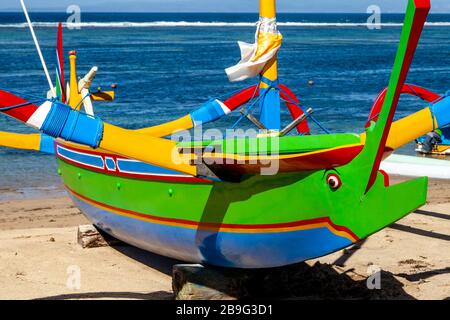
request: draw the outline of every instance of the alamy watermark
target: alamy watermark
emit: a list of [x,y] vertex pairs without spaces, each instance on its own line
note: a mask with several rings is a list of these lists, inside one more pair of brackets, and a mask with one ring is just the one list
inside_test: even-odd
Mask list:
[[76,291],[81,289],[81,268],[76,265],[72,265],[67,268],[66,272],[68,276],[66,282],[66,286],[69,290]]
[[76,5],[71,5],[67,7],[66,13],[70,15],[69,16],[67,20],[67,28],[72,30],[73,29],[81,29],[81,10],[80,6]]
[[[245,130],[241,129],[228,129],[224,132],[217,129],[210,129],[203,131],[203,127],[200,124],[191,131],[181,131],[176,133],[171,136],[172,140],[177,143],[177,147],[173,149],[171,159],[173,163],[179,165],[183,164],[215,166],[237,166],[259,168],[259,174],[267,176],[279,174],[280,160],[279,154],[280,138],[276,132],[264,132],[253,129],[249,129]],[[193,141],[201,146],[191,147]],[[180,152],[180,149],[191,149],[187,152]]]
[[381,21],[381,10],[380,6],[376,5],[372,5],[367,8],[367,14],[371,15],[368,17],[366,25],[369,30],[377,30],[381,29],[382,26]]
[[374,265],[370,265],[368,268],[367,273],[369,276],[366,282],[367,288],[370,290],[381,290],[381,279],[382,271],[381,267]]

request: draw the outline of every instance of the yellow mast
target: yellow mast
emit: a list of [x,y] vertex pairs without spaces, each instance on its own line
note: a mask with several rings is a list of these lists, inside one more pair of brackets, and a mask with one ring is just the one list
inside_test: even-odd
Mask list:
[[[260,0],[260,17],[270,19],[276,18],[276,0]],[[278,72],[277,55],[269,61],[261,74],[264,77],[272,81],[277,80],[278,76]],[[261,82],[261,88],[267,88],[267,84]]]
[[70,89],[69,104],[73,109],[80,110],[82,106],[82,97],[78,89],[77,67],[76,62],[77,57],[76,56],[76,51],[71,51],[70,53],[69,51],[70,67]]
[[[260,82],[261,94],[264,98],[260,101],[261,111],[261,116],[260,121],[270,130],[279,131],[281,126],[280,119],[280,101],[279,92],[273,88],[269,88],[268,82],[270,83],[278,81],[278,71],[277,54],[272,59],[268,61],[261,73],[262,81]],[[282,38],[276,27],[276,0],[260,0],[260,20],[261,28],[258,35],[258,46],[259,50],[267,50],[267,48],[273,48],[274,44],[278,43],[277,45],[281,44],[281,40]],[[260,52],[257,52],[256,56],[259,56]]]

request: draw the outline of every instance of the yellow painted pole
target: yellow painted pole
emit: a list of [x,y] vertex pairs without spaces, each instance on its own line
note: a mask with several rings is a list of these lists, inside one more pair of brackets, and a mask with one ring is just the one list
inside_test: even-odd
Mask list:
[[82,99],[81,95],[78,90],[78,85],[77,68],[76,59],[77,59],[75,51],[71,51],[70,53],[69,51],[70,67],[70,91],[69,104],[73,109],[80,110],[82,105]]
[[[395,150],[413,141],[419,137],[428,133],[437,127],[437,123],[429,107],[399,120],[393,123],[391,127],[386,145],[386,147]],[[366,132],[361,135],[361,142],[366,143]]]
[[[276,18],[276,0],[260,0],[260,18],[266,18],[271,19]],[[264,77],[272,81],[277,80],[278,76],[278,70],[277,55],[269,61],[261,74]],[[261,88],[267,88],[267,84],[261,82]]]
[[180,131],[192,129],[194,127],[192,119],[190,115],[188,115],[173,121],[159,125],[147,128],[139,129],[135,131],[139,133],[156,137],[165,137]]
[[263,17],[271,19],[272,18],[276,17],[276,0],[260,0],[260,16]]
[[41,134],[23,134],[4,132],[0,132],[0,146],[5,147],[23,150],[27,150],[40,151]]

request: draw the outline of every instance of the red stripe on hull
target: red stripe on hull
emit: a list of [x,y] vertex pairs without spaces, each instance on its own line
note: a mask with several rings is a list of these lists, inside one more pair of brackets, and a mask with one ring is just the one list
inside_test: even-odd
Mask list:
[[165,218],[136,212],[131,210],[123,209],[111,206],[86,197],[74,191],[67,186],[66,187],[69,192],[81,199],[85,201],[90,202],[113,211],[122,212],[125,214],[161,222],[179,224],[199,228],[215,229],[219,230],[221,228],[241,230],[253,230],[276,229],[282,229],[300,227],[325,223],[332,227],[335,230],[346,233],[356,241],[360,240],[358,236],[349,229],[345,227],[334,224],[329,217],[318,218],[293,222],[272,224],[254,224],[250,225],[244,224],[205,223],[188,220],[172,218]]
[[[358,146],[344,147],[338,149],[326,150],[312,154],[302,154],[285,159],[274,159],[279,162],[278,173],[297,172],[306,171],[321,170],[333,168],[348,164],[362,151],[364,145],[356,145]],[[217,166],[222,170],[225,170],[231,172],[237,172],[240,174],[260,174],[262,169],[270,167],[267,163],[248,164],[241,164],[236,161],[234,163],[230,163],[232,159],[222,158],[218,158],[224,164],[212,165],[212,167]],[[205,162],[210,163],[217,159],[205,157]]]

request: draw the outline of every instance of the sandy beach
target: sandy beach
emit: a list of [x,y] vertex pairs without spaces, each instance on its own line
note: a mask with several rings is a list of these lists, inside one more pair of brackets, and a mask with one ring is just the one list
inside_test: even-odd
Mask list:
[[[171,280],[172,267],[179,262],[145,252],[136,248],[126,246],[83,249],[77,244],[77,225],[89,223],[67,197],[57,197],[25,200],[0,201],[0,299],[173,299]],[[450,299],[450,181],[430,181],[429,202],[426,206],[390,227],[354,247],[317,260],[291,267],[298,271],[297,283],[291,284],[288,292],[274,292],[274,297],[288,298],[375,299]],[[381,269],[381,290],[367,290],[367,278]],[[74,271],[81,276],[74,282],[72,277]],[[394,182],[403,180],[397,177]]]

